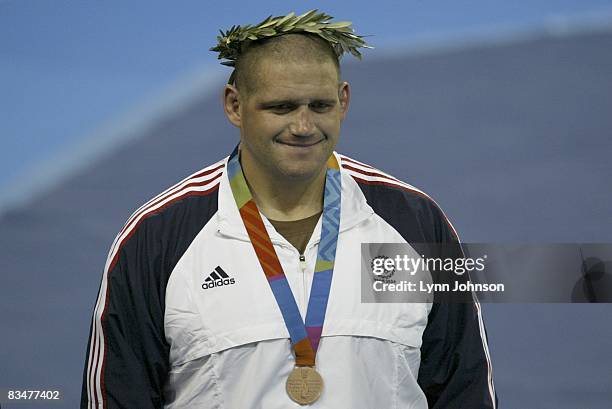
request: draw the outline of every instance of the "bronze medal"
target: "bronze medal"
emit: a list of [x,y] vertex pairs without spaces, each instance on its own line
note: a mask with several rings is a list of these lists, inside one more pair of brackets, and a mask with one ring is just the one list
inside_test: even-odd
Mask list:
[[323,379],[314,367],[304,366],[300,367],[295,367],[290,374],[286,383],[286,391],[291,399],[301,405],[306,405],[315,402],[321,395],[323,387]]

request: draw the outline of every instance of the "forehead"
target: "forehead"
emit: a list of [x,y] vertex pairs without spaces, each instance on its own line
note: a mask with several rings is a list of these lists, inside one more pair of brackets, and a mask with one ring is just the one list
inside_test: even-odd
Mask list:
[[305,98],[331,98],[336,96],[339,83],[339,73],[333,62],[329,61],[286,61],[276,58],[263,58],[253,68],[250,91],[251,96],[260,99],[273,98],[284,99]]

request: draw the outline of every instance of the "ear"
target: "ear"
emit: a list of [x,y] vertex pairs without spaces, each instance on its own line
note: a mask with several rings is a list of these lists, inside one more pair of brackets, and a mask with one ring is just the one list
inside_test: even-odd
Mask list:
[[349,108],[350,102],[350,87],[347,81],[343,81],[339,87],[339,100],[340,104],[341,120],[344,120]]
[[224,111],[226,116],[231,123],[235,126],[241,128],[240,101],[240,94],[238,90],[235,86],[229,84],[224,86],[223,101]]

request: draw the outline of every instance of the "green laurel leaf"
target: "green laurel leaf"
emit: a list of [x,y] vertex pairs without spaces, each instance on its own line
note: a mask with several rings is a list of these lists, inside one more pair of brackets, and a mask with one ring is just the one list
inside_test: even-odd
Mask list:
[[210,51],[219,52],[218,59],[223,59],[222,65],[234,67],[242,49],[241,44],[246,41],[255,41],[276,36],[292,33],[306,32],[318,35],[330,44],[339,59],[345,53],[349,53],[361,60],[362,55],[358,48],[373,48],[365,43],[362,36],[356,35],[351,27],[352,23],[347,21],[329,23],[333,17],[315,9],[298,16],[293,12],[283,16],[269,16],[257,25],[248,24],[244,26],[236,25],[225,31],[219,30],[221,35],[216,37],[217,45],[211,48]]

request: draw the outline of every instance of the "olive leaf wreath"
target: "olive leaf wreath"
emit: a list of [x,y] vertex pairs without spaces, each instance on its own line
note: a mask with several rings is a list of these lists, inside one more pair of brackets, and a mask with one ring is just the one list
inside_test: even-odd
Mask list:
[[[217,37],[217,45],[209,50],[220,53],[217,58],[227,60],[220,63],[234,68],[242,50],[242,46],[245,42],[254,41],[291,33],[309,33],[317,35],[329,42],[338,58],[348,52],[361,60],[362,55],[358,48],[373,48],[365,43],[363,36],[356,35],[351,27],[352,22],[329,22],[333,17],[315,9],[298,16],[292,12],[284,16],[268,17],[257,25],[233,26],[225,32],[220,30],[221,35]],[[234,73],[228,82],[233,83]]]

